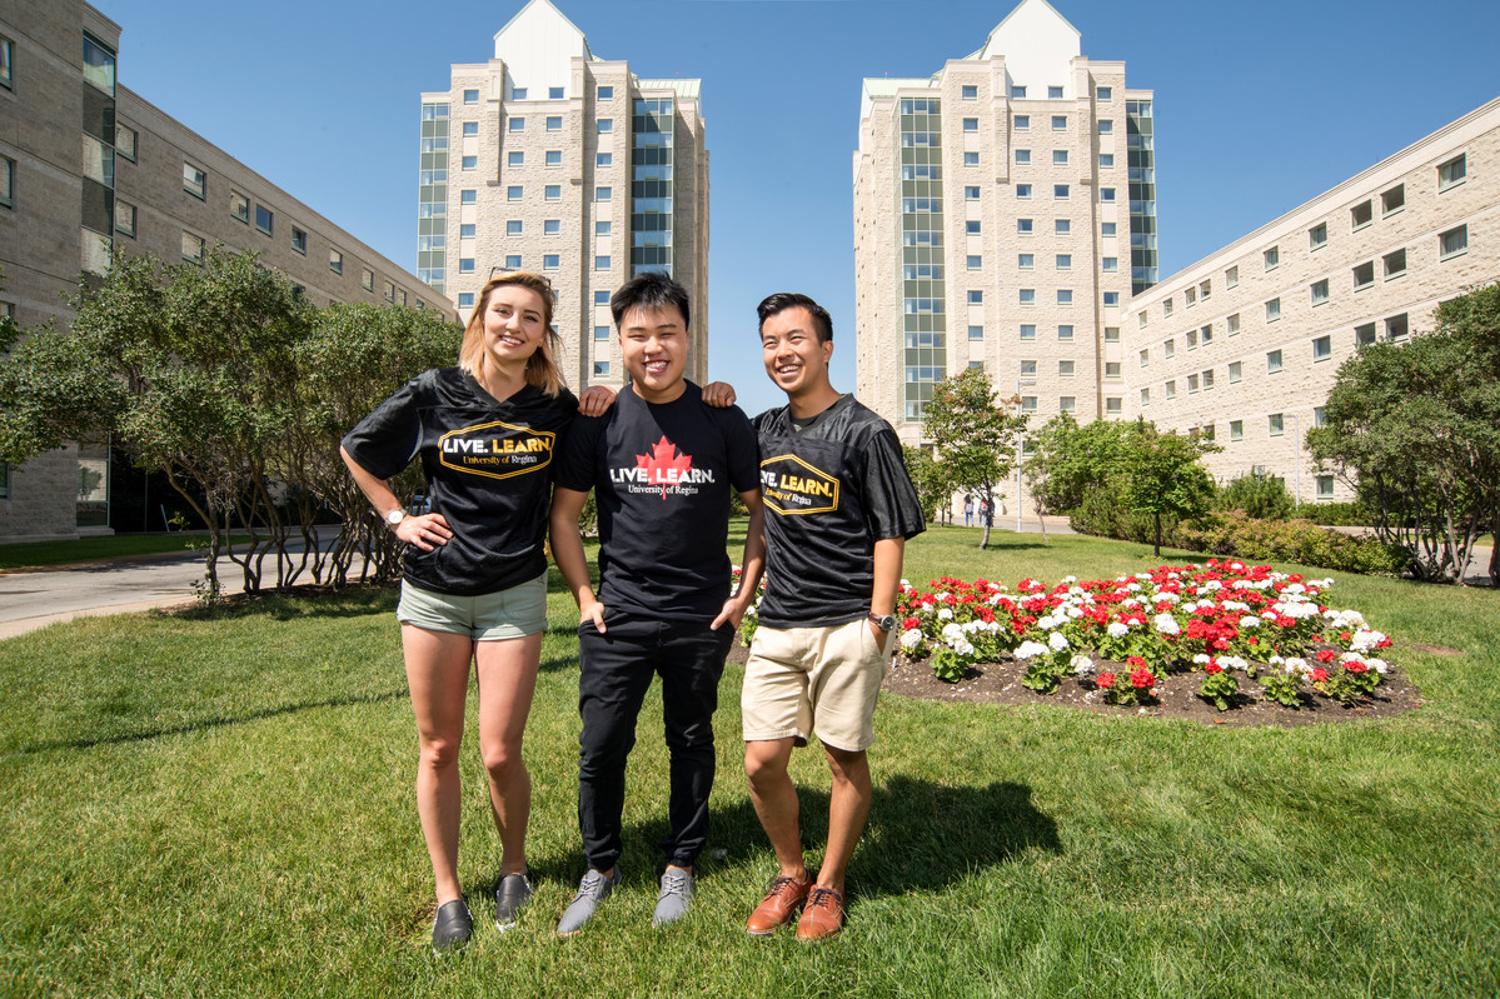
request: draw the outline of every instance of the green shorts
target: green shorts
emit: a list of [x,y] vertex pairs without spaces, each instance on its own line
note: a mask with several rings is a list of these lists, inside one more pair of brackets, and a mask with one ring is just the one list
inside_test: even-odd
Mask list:
[[547,576],[545,572],[536,578],[501,591],[473,596],[448,595],[424,589],[404,579],[396,614],[398,621],[431,631],[465,634],[477,641],[515,639],[543,631],[546,626]]

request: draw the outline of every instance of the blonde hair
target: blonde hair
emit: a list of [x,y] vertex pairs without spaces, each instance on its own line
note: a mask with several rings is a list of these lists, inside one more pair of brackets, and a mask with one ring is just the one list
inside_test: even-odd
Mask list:
[[553,326],[554,294],[550,281],[544,276],[529,272],[511,272],[492,277],[477,295],[477,304],[467,323],[459,354],[459,367],[477,377],[485,362],[484,333],[484,317],[490,296],[499,286],[518,285],[534,291],[542,299],[544,331],[540,345],[527,361],[524,373],[526,383],[540,389],[550,396],[557,396],[565,383],[554,358],[561,342]]

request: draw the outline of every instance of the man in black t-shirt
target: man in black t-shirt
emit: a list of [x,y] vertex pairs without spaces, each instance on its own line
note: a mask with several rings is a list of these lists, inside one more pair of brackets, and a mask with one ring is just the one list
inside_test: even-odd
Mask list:
[[[818,940],[839,932],[844,922],[844,882],[847,865],[866,821],[872,793],[866,750],[874,742],[873,717],[876,697],[894,646],[894,612],[905,541],[925,530],[919,501],[905,468],[900,443],[887,421],[829,384],[828,366],[833,350],[831,320],[825,309],[803,294],[783,293],[770,296],[758,307],[764,364],[772,380],[788,395],[788,405],[757,416],[767,540],[766,586],[742,689],[742,715],[752,801],[777,855],[779,870],[746,926],[751,935],[769,935],[803,909],[797,930],[798,939]],[[822,742],[832,773],[827,849],[815,880],[804,867],[796,790],[787,772],[792,749],[813,734]]]
[[[706,407],[698,387],[683,378],[689,343],[687,294],[672,279],[653,273],[636,278],[615,292],[611,305],[630,382],[605,417],[578,419],[560,449],[551,519],[554,556],[580,607],[580,770],[579,819],[589,868],[557,929],[560,936],[577,933],[617,882],[626,757],[634,743],[636,719],[653,674],[660,674],[670,769],[669,833],[663,844],[668,859],[652,924],[666,924],[684,916],[693,893],[694,864],[708,833],[708,799],[714,774],[712,719],[726,653],[755,589],[764,559],[755,433],[740,409]],[[740,587],[731,595],[731,567],[726,551],[731,488],[751,512]],[[598,595],[591,587],[577,519],[591,488],[596,490],[600,535]]]

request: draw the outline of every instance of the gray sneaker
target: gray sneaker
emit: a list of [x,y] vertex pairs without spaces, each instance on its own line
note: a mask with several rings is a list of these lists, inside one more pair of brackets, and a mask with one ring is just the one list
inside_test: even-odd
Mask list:
[[669,867],[663,874],[660,880],[660,890],[652,922],[653,927],[660,927],[677,921],[687,914],[694,894],[695,878],[693,873]]
[[472,937],[472,918],[466,903],[461,899],[455,899],[444,904],[436,911],[432,933],[432,947],[434,952],[440,954],[463,947]]
[[621,881],[617,866],[613,876],[608,878],[594,869],[589,869],[584,876],[572,901],[563,914],[556,931],[559,936],[565,937],[575,935],[591,920],[600,902],[611,894],[613,889]]
[[530,901],[532,894],[532,886],[526,873],[503,875],[496,892],[495,901],[495,922],[497,929],[503,932],[513,927],[516,923],[519,912]]

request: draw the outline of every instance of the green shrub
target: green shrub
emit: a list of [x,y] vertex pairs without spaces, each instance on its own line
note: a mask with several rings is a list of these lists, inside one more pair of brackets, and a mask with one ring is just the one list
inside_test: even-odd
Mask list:
[[1199,525],[1180,527],[1176,543],[1181,547],[1256,561],[1293,562],[1335,570],[1375,575],[1396,575],[1406,568],[1407,559],[1402,553],[1371,538],[1357,538],[1320,527],[1306,519],[1268,520],[1249,518],[1236,510],[1212,516]]
[[[1151,544],[1155,533],[1151,515],[1131,511],[1125,504],[1123,497],[1107,486],[1101,486],[1086,494],[1081,505],[1069,513],[1070,527],[1078,533]],[[1163,518],[1163,543],[1177,547],[1178,526],[1175,520]]]
[[1313,520],[1316,524],[1335,526],[1367,526],[1374,523],[1375,515],[1359,501],[1346,502],[1321,502],[1314,504],[1304,504],[1300,512],[1301,516]]
[[1219,490],[1214,509],[1227,511],[1238,510],[1253,518],[1262,519],[1286,519],[1293,516],[1294,502],[1281,477],[1254,471],[1235,479]]

